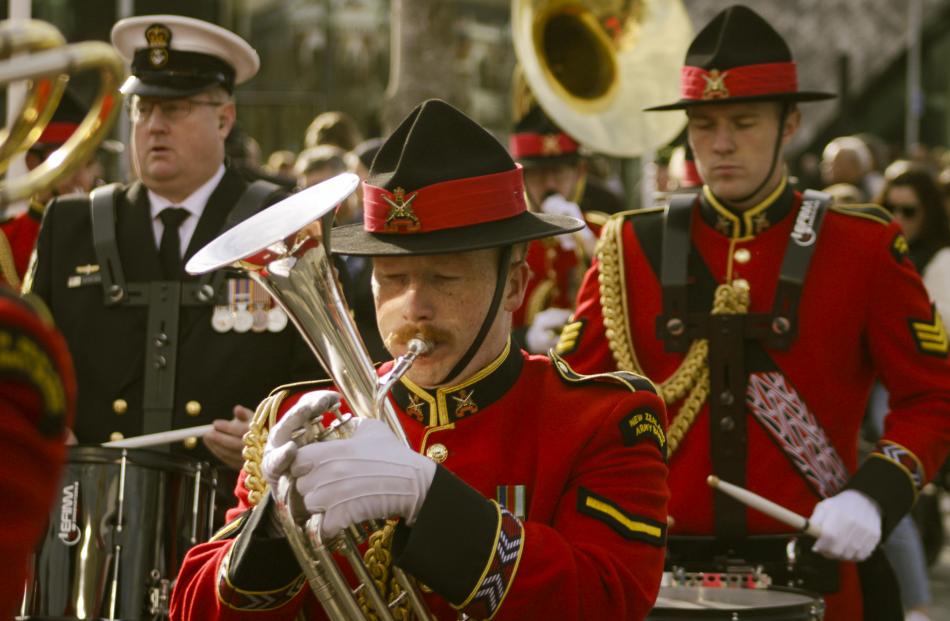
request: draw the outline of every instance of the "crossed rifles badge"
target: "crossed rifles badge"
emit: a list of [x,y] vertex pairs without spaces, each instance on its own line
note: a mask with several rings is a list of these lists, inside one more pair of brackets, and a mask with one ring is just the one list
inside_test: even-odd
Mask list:
[[418,193],[413,193],[407,199],[404,188],[398,187],[393,190],[393,200],[383,195],[383,200],[390,205],[390,210],[385,221],[385,227],[387,231],[394,232],[411,232],[419,230],[422,225],[412,209],[411,205]]
[[729,97],[729,92],[725,85],[724,81],[729,72],[721,72],[717,69],[713,69],[708,72],[708,75],[702,75],[706,82],[703,94],[703,100],[714,99],[721,99]]
[[160,68],[166,65],[169,59],[168,49],[172,35],[170,29],[166,26],[162,24],[154,24],[145,30],[145,35],[149,49],[149,62],[153,68]]

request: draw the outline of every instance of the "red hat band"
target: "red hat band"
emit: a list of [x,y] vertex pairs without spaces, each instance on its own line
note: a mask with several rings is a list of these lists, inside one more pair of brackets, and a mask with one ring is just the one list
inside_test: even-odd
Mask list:
[[512,156],[517,159],[543,157],[552,157],[576,153],[580,145],[565,133],[555,133],[547,134],[523,132],[512,134],[509,140],[509,150]]
[[37,141],[37,145],[58,144],[65,143],[80,125],[78,123],[68,122],[50,122],[46,127]]
[[514,217],[526,211],[522,170],[520,166],[511,170],[488,175],[452,180],[434,184],[409,192],[397,187],[391,191],[364,182],[364,228],[367,232],[408,234],[423,233],[475,225]]
[[742,98],[794,93],[798,91],[796,66],[794,62],[782,62],[750,65],[735,67],[722,71],[715,69],[708,70],[693,66],[684,66],[681,71],[681,91],[683,99],[696,100],[708,100]]

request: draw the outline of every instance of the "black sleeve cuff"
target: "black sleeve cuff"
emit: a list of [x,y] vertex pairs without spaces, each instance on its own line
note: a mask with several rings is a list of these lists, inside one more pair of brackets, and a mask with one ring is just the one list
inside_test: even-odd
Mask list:
[[438,465],[433,481],[415,524],[411,528],[400,523],[395,532],[392,549],[395,563],[453,604],[459,605],[466,601],[479,581],[495,551],[496,534],[499,526],[499,511],[497,506],[443,467]]
[[882,517],[882,541],[886,539],[896,525],[911,509],[916,499],[916,490],[907,472],[890,460],[879,457],[873,454],[864,462],[849,482],[847,488],[862,492],[875,501],[881,509]]
[[228,568],[228,581],[237,589],[248,591],[271,591],[285,587],[301,575],[301,569],[286,539],[282,536],[274,537],[269,531],[270,514],[273,510],[270,494],[266,494],[258,505],[252,511],[233,545]]

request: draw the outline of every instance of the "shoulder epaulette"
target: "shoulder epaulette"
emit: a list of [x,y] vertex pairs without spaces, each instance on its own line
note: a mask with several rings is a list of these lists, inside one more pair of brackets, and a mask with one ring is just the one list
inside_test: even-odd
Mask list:
[[593,210],[589,210],[582,213],[587,224],[602,227],[607,222],[611,215],[603,211]]
[[288,395],[299,392],[308,388],[309,387],[317,388],[332,385],[332,380],[328,379],[320,379],[318,380],[306,380],[282,385],[275,388],[269,393],[268,397],[272,397],[282,391],[287,391]]
[[838,213],[855,217],[867,219],[887,225],[892,221],[892,217],[889,211],[878,205],[870,204],[856,204],[852,205],[832,205],[831,210]]
[[631,372],[623,371],[615,371],[592,374],[580,374],[573,370],[567,362],[556,353],[552,351],[550,357],[563,382],[570,384],[577,384],[591,382],[611,383],[621,385],[627,388],[632,392],[641,391],[648,391],[658,395],[656,387],[648,378]]

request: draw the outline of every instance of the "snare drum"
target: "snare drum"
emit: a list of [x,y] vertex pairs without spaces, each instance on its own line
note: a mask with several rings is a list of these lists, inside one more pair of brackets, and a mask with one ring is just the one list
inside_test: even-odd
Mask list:
[[150,619],[166,617],[171,587],[187,549],[211,536],[214,502],[214,472],[208,464],[181,456],[144,450],[129,450],[94,447],[72,447],[69,452],[60,490],[51,512],[49,526],[36,551],[26,589],[22,613],[26,619]]
[[694,619],[703,619],[737,621],[754,620],[787,621],[822,621],[824,614],[824,602],[819,598],[806,592],[779,587],[760,589],[732,588],[712,588],[704,586],[662,586],[656,604],[647,619],[651,621],[684,621]]

